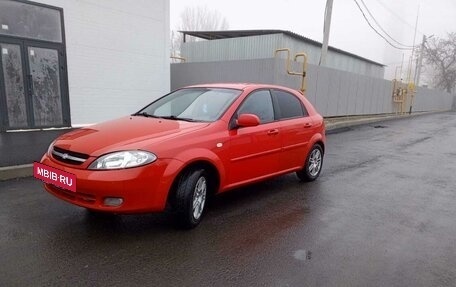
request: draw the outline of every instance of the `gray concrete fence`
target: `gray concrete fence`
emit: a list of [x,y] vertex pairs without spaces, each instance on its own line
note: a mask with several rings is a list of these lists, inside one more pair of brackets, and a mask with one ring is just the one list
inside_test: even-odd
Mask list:
[[[308,65],[306,81],[307,85],[306,96],[316,107],[322,115],[329,117],[333,116],[362,115],[394,113],[399,111],[399,105],[392,100],[393,83],[390,81],[314,65]],[[207,83],[226,82],[243,82],[277,84],[297,89],[301,87],[301,77],[287,74],[285,60],[281,59],[267,58],[269,59],[239,60],[216,62],[184,63],[171,64],[171,86],[173,90],[187,85]],[[413,112],[451,110],[455,100],[455,96],[441,91],[419,87],[413,101]],[[302,63],[292,62],[292,71],[302,72]],[[408,112],[410,104],[410,96],[408,101],[405,105]]]

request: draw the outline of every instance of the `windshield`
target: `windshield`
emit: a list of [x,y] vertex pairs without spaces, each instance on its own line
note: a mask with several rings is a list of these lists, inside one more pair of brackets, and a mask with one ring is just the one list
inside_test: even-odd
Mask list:
[[178,90],[159,99],[135,114],[145,116],[192,121],[214,121],[218,119],[238,96],[240,95],[241,91],[232,89],[210,88],[189,88]]

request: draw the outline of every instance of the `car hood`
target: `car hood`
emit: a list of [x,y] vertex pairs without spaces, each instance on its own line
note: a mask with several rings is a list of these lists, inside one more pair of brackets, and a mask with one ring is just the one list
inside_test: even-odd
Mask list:
[[68,150],[93,156],[99,156],[109,152],[130,149],[142,149],[146,148],[152,144],[167,140],[202,128],[210,124],[209,123],[195,122],[191,122],[143,117],[139,116],[130,116],[114,120],[75,130],[59,137],[53,145]]

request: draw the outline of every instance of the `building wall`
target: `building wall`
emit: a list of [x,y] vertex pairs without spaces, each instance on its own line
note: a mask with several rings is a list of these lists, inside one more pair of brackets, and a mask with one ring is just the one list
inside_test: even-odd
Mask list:
[[133,5],[130,1],[116,0],[42,0],[38,2],[63,8],[65,29],[68,72],[68,77],[71,117],[73,126],[98,122],[134,112],[155,98],[169,91],[169,0],[136,0]]
[[[355,57],[332,50],[328,50],[326,66],[330,68],[333,68],[338,70],[350,72],[378,78],[383,78],[384,74],[384,67],[363,60]],[[311,64],[318,65],[321,54],[321,47],[301,41],[292,37],[282,34],[282,47],[289,48],[291,49],[292,53],[305,52],[308,57],[308,63]]]
[[[307,85],[306,96],[318,110],[321,114],[327,117],[336,116],[394,113],[398,111],[399,106],[393,102],[392,94],[393,86],[392,82],[386,80],[310,64],[308,67],[306,81]],[[281,59],[271,59],[242,60],[218,62],[188,63],[171,64],[171,86],[173,90],[188,85],[206,83],[229,82],[250,82],[282,85],[299,90],[301,83],[301,77],[288,75],[286,71],[286,63]],[[445,92],[423,88],[419,88],[416,95],[412,111],[434,111],[451,110],[454,96]],[[300,63],[293,62],[292,67],[296,72],[303,68]],[[407,111],[410,103],[406,103]]]
[[[293,58],[295,53],[304,52],[308,55],[308,63],[317,65],[320,59],[321,47],[310,43],[299,40],[285,34],[272,34],[267,35],[222,39],[206,41],[188,42],[182,45],[181,55],[186,58],[188,62],[206,62],[273,58],[276,49],[285,48],[290,48]],[[328,67],[378,78],[383,78],[384,71],[384,67],[333,50],[329,50],[327,60]],[[286,57],[286,53],[281,53],[277,56],[281,58]]]
[[272,34],[268,35],[246,37],[222,39],[217,40],[190,42],[183,43],[182,48],[181,55],[186,58],[188,62],[203,62],[253,59],[270,58],[274,57],[274,51],[279,48],[282,48],[282,34]]

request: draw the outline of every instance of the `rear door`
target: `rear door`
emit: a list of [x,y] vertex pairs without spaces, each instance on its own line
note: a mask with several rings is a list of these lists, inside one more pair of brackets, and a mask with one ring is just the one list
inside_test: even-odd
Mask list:
[[280,129],[282,145],[282,153],[280,163],[280,170],[289,170],[299,168],[304,165],[311,138],[314,135],[313,122],[306,110],[304,105],[297,95],[281,90],[271,90],[272,93]]

